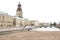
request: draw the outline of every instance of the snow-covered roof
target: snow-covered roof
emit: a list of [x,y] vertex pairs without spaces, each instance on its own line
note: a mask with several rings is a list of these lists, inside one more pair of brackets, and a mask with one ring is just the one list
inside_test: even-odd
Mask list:
[[13,17],[19,19],[27,20],[29,19],[17,17]]
[[22,19],[22,18],[17,17],[13,17],[13,18]]
[[7,14],[7,13],[0,11],[0,14]]

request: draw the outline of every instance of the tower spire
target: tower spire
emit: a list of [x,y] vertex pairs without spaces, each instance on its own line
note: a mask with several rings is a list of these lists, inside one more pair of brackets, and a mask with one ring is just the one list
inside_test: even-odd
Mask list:
[[17,12],[16,16],[22,18],[22,11],[20,2],[19,1],[17,11],[15,12]]
[[22,10],[21,7],[21,5],[19,1],[17,12],[18,11]]
[[21,7],[20,1],[18,5],[19,6]]

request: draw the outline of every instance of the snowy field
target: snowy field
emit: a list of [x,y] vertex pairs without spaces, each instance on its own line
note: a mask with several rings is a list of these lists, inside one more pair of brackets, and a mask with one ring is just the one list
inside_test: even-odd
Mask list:
[[27,29],[33,31],[60,31],[60,29],[53,27],[52,28],[48,27],[46,28],[42,27],[42,28],[31,26],[26,26],[25,28],[21,27],[17,27],[5,28],[0,28],[0,32],[3,31],[5,31],[16,30],[26,29],[27,31]]
[[32,29],[32,31],[60,31],[60,29],[54,27],[50,28],[50,27],[45,28],[44,27],[40,28]]
[[28,28],[33,29],[30,31],[60,31],[60,29],[54,27],[50,28],[51,27],[43,28],[45,27],[39,28],[40,27],[35,28],[30,26],[31,27],[27,26],[26,28]]

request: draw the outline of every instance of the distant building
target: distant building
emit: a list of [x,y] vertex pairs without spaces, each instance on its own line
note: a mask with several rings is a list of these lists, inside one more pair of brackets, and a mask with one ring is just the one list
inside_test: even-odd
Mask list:
[[57,28],[60,28],[60,22],[58,25],[57,23]]
[[4,12],[1,12],[0,10],[0,27],[6,27],[13,26],[13,17]]
[[40,25],[38,26],[43,27],[47,27],[51,24],[43,22],[38,24]]
[[31,26],[39,26],[39,22],[36,20],[31,20],[30,23]]
[[47,23],[40,23],[36,20],[29,20],[31,21],[27,20],[29,19],[23,18],[23,14],[20,2],[19,1],[18,7],[16,11],[16,15],[15,16],[11,16],[4,12],[1,12],[0,10],[0,27],[19,27],[32,26],[36,26],[34,27],[40,26],[40,24],[43,26],[47,26],[49,24]]

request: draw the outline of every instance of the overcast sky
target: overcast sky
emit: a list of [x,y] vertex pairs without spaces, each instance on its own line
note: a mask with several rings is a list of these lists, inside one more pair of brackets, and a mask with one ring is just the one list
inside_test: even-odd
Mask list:
[[60,22],[60,0],[4,0],[0,0],[0,11],[2,11],[8,13],[8,14],[13,16],[17,14],[16,13],[17,6],[19,2],[20,1],[20,2],[22,6],[21,5],[23,12],[23,16],[24,18],[28,18],[30,20],[38,20],[40,22]]

